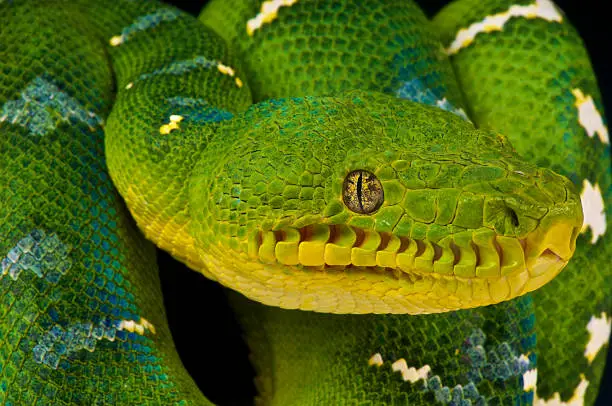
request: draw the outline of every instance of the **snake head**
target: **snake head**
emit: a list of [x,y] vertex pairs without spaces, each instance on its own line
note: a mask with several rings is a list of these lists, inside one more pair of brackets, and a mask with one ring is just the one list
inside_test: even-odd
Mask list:
[[469,123],[448,112],[380,94],[354,91],[334,97],[313,97],[273,100],[255,105],[219,129],[194,170],[190,188],[191,231],[197,241],[198,252],[209,270],[220,282],[256,300],[275,306],[338,313],[434,313],[497,303],[539,288],[558,274],[571,258],[583,218],[579,196],[570,180],[520,159],[506,138],[492,131],[477,130]]

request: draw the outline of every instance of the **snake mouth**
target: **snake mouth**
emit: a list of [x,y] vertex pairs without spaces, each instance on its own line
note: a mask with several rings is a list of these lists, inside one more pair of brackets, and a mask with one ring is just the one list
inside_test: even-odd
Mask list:
[[557,275],[565,266],[571,258],[576,248],[576,240],[580,231],[580,227],[564,221],[560,221],[547,228],[539,228],[529,234],[524,240],[526,266],[530,273],[530,279],[526,287],[526,292],[535,290],[545,284]]
[[414,282],[423,278],[467,280],[482,279],[492,281],[506,278],[511,288],[510,298],[536,289],[548,282],[561,271],[573,254],[579,228],[573,225],[559,222],[544,230],[538,229],[521,238],[497,235],[493,230],[485,229],[455,233],[434,242],[345,225],[312,224],[301,228],[286,227],[273,231],[257,231],[251,234],[248,243],[249,256],[264,263],[275,263],[315,271],[328,271],[365,272],[378,274],[404,281]]

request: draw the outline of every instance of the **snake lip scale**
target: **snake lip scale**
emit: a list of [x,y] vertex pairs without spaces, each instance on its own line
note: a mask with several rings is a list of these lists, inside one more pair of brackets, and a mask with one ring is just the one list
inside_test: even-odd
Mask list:
[[309,271],[337,272],[342,270],[361,272],[384,273],[397,279],[413,280],[427,277],[466,280],[481,278],[489,279],[515,275],[526,272],[539,282],[522,285],[528,287],[523,293],[533,290],[558,274],[567,263],[573,254],[579,227],[559,225],[551,227],[543,239],[537,230],[522,238],[506,237],[484,230],[486,242],[475,242],[473,234],[468,232],[446,237],[436,243],[425,240],[415,239],[386,232],[378,232],[345,225],[334,225],[316,224],[298,228],[285,227],[274,231],[256,231],[249,240],[249,256],[265,264],[276,263],[291,266],[296,266]]

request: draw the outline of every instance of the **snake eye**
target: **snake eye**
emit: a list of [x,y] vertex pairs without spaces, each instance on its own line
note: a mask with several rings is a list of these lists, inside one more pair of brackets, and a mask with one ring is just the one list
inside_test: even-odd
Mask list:
[[346,177],[343,184],[343,200],[346,206],[352,211],[361,214],[368,214],[377,210],[381,205],[384,199],[383,189],[380,180],[372,173],[365,170],[356,170],[349,173]]

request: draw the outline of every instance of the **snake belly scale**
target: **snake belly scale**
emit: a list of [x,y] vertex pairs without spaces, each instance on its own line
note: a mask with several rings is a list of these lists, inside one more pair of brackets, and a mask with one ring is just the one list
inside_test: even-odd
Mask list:
[[[210,404],[181,364],[168,329],[155,264],[154,244],[191,268],[231,289],[228,295],[243,328],[256,372],[257,403],[278,405],[375,404],[592,404],[597,396],[611,323],[609,208],[611,185],[609,136],[595,77],[581,40],[561,10],[548,0],[488,1],[456,0],[429,21],[413,1],[394,4],[382,1],[212,0],[198,18],[156,1],[12,0],[0,2],[0,404]],[[198,314],[212,309],[194,309],[193,324],[198,325]],[[203,325],[205,334],[214,334],[215,326]]]

